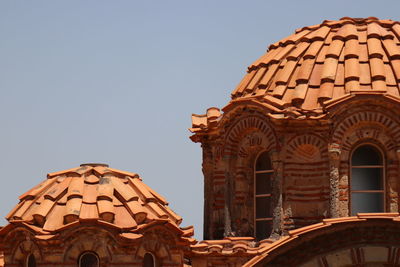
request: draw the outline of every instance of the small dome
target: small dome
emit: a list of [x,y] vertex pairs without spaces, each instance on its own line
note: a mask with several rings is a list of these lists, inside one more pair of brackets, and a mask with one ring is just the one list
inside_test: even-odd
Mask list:
[[380,94],[399,99],[400,65],[400,22],[388,20],[379,20],[373,17],[362,19],[345,17],[338,21],[325,21],[321,24],[302,28],[298,30],[292,35],[276,43],[269,46],[268,52],[250,66],[248,72],[238,86],[232,93],[232,103],[251,99],[270,106],[274,113],[280,113],[289,108],[298,110],[299,114],[312,113],[324,113],[325,107],[351,95],[362,94]]
[[52,233],[57,231],[74,222],[92,221],[102,222],[123,229],[134,229],[153,221],[166,221],[178,227],[182,219],[169,208],[166,200],[146,185],[137,174],[109,168],[107,164],[89,163],[73,169],[48,174],[47,179],[37,186],[20,196],[20,202],[6,217],[9,222],[23,222],[34,227],[39,227],[40,231]]

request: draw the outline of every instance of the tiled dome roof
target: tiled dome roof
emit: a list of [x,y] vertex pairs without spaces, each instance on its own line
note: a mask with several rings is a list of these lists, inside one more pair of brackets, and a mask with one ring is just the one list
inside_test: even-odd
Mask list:
[[300,114],[309,112],[322,113],[325,106],[350,95],[376,93],[398,98],[399,94],[400,70],[400,23],[392,20],[379,20],[373,17],[362,19],[344,17],[338,21],[325,21],[321,24],[302,28],[298,30],[292,35],[270,46],[268,52],[250,66],[248,72],[238,86],[232,93],[232,103],[246,99],[255,99],[259,102],[269,104],[276,113],[290,107],[296,107]]
[[166,200],[146,185],[137,174],[113,169],[104,164],[82,164],[80,167],[68,170],[48,174],[47,179],[37,186],[20,196],[20,202],[6,217],[9,222],[23,222],[43,232],[53,233],[75,222],[90,221],[101,222],[125,230],[133,230],[155,221],[163,221],[169,223],[178,229],[182,219],[169,208]]

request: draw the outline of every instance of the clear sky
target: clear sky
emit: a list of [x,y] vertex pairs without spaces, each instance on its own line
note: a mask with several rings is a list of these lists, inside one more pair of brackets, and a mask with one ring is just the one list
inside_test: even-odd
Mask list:
[[[139,173],[147,184],[168,199],[172,208],[184,218],[183,226],[194,225],[197,240],[202,238],[203,196],[203,178],[201,170],[201,147],[190,140],[191,113],[203,114],[211,106],[222,107],[228,103],[231,92],[240,81],[248,65],[264,53],[268,45],[293,33],[296,28],[320,23],[326,19],[334,20],[345,16],[358,17],[373,16],[384,19],[400,20],[400,2],[396,0],[364,1],[339,0],[333,1],[290,0],[282,1],[187,0],[177,1],[99,1],[39,1],[4,1],[0,1],[0,162],[1,175],[0,198],[0,216],[4,217],[18,201],[18,196],[45,179],[47,173],[76,167],[85,162],[107,162],[111,167]],[[3,218],[0,225],[7,224]]]

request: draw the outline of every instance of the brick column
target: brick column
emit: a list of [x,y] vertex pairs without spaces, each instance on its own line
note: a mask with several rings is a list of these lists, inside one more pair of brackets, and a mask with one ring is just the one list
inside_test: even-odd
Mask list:
[[271,238],[278,238],[282,233],[283,224],[282,219],[282,212],[283,208],[282,203],[282,199],[283,167],[283,163],[280,159],[278,151],[272,151],[271,155],[272,164],[274,172],[274,175],[272,183],[272,198],[273,218]]
[[340,156],[341,152],[340,147],[340,145],[335,143],[331,143],[328,148],[329,156],[330,178],[330,191],[329,212],[330,212],[329,217],[334,218],[339,217],[339,174]]
[[234,173],[233,167],[237,164],[233,164],[232,161],[231,157],[228,157],[225,166],[225,174],[224,195],[224,214],[224,237],[229,237],[234,236],[233,232],[232,231],[232,218],[231,220],[232,205],[234,194],[233,183],[234,177],[233,173]]
[[213,174],[214,164],[213,160],[212,149],[210,145],[206,143],[202,143],[203,160],[202,165],[202,170],[204,177],[204,208],[203,239],[211,239],[214,231],[213,227],[213,223],[212,223],[215,218],[212,218],[212,205],[214,197],[213,184]]

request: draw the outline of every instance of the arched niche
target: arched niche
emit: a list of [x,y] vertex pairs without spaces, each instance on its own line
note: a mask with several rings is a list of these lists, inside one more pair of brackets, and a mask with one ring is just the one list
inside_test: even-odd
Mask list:
[[[216,195],[220,195],[225,196],[225,205],[224,213],[230,213],[221,216],[225,221],[225,234],[228,235],[245,236],[254,235],[255,220],[254,213],[255,202],[254,193],[254,165],[259,154],[263,151],[267,151],[272,159],[276,160],[277,150],[279,146],[277,137],[273,128],[269,120],[266,116],[255,111],[247,111],[235,118],[230,122],[230,126],[223,135],[223,145],[222,162],[219,163],[218,170],[224,173],[225,181],[223,187],[217,189]],[[226,217],[230,217],[229,221],[226,221]]]
[[339,198],[338,203],[338,216],[349,216],[351,213],[350,208],[350,191],[351,159],[352,152],[358,146],[362,144],[370,144],[379,148],[385,158],[385,167],[387,171],[385,175],[385,184],[386,192],[384,201],[386,211],[398,212],[398,199],[399,183],[397,178],[400,172],[399,167],[398,149],[400,137],[400,125],[397,119],[390,115],[391,112],[384,113],[377,111],[367,110],[350,114],[348,117],[344,117],[335,123],[332,135],[332,142],[336,144],[340,152],[338,169],[339,175],[337,189]]
[[329,196],[330,192],[329,177],[329,160],[327,148],[327,141],[319,135],[312,133],[296,134],[288,138],[283,147],[283,191],[285,197],[283,203],[284,220],[285,230],[289,230],[315,223],[327,217],[329,208]]
[[25,267],[34,267],[38,266],[36,264],[36,259],[35,255],[31,253],[31,254],[28,255],[25,262]]
[[146,252],[143,258],[143,267],[156,267],[157,265],[157,260],[155,256],[151,253],[150,252]]
[[138,249],[137,250],[135,257],[144,262],[145,255],[149,253],[154,257],[155,260],[160,266],[163,261],[169,261],[173,260],[172,257],[171,252],[169,248],[177,245],[178,241],[177,236],[173,233],[160,226],[155,226],[145,232],[142,239]]
[[100,267],[100,260],[98,256],[95,252],[91,251],[85,251],[79,256],[78,261],[78,267]]
[[10,255],[8,264],[18,264],[22,266],[27,266],[29,259],[30,255],[32,255],[31,260],[32,265],[32,256],[35,260],[35,263],[39,263],[43,258],[42,252],[39,245],[35,240],[34,234],[29,230],[23,227],[17,227],[9,232],[4,238],[3,241],[5,246],[5,250],[9,251]]
[[64,246],[65,248],[63,253],[64,263],[72,263],[79,262],[81,255],[84,255],[85,252],[89,252],[94,253],[102,264],[106,264],[112,261],[112,254],[113,248],[117,248],[119,246],[114,237],[112,233],[109,232],[103,228],[91,227],[82,227],[71,231],[64,234]]

